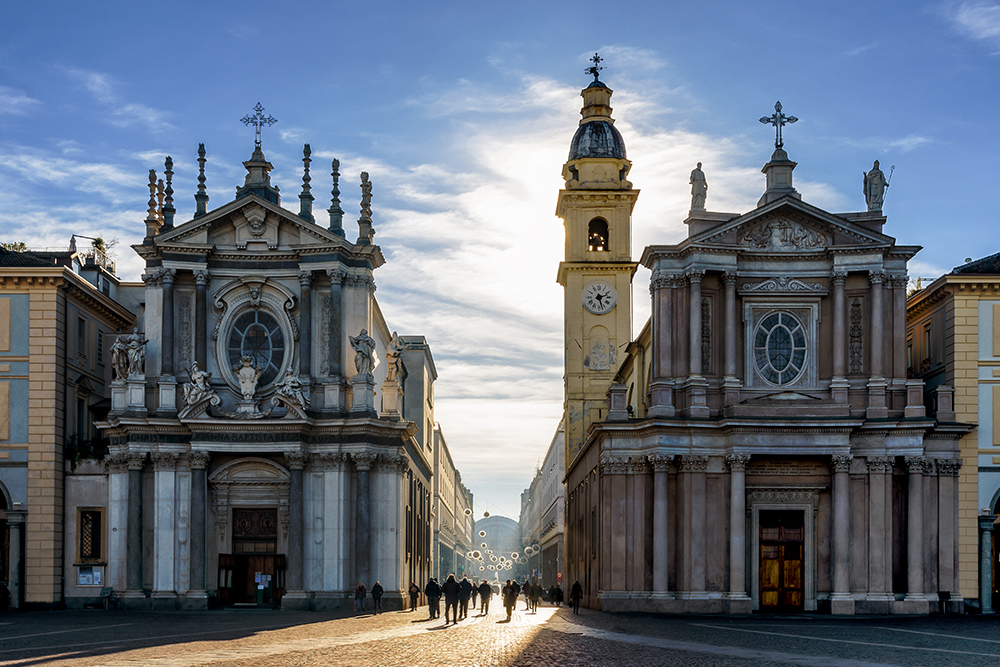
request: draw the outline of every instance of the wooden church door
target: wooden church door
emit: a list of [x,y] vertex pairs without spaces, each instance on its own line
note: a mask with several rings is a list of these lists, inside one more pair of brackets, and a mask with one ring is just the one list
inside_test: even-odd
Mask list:
[[802,511],[761,511],[760,519],[760,611],[792,612],[802,611],[804,607],[803,572],[804,538],[804,519]]

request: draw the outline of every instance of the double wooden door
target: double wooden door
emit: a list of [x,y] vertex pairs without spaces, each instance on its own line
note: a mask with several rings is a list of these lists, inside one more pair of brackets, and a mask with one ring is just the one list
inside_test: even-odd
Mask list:
[[761,511],[759,523],[760,565],[760,611],[783,612],[802,612],[804,605],[803,569],[805,538],[803,511]]

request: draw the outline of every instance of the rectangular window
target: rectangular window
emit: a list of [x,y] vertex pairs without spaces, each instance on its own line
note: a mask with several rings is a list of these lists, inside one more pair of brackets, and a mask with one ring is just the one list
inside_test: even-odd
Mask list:
[[99,509],[80,510],[79,529],[79,552],[81,561],[102,561],[102,517],[103,511]]
[[77,344],[77,350],[78,354],[86,354],[86,321],[83,317],[78,319]]
[[96,350],[97,362],[98,364],[102,365],[104,364],[103,345],[103,332],[98,330],[97,339],[97,352]]

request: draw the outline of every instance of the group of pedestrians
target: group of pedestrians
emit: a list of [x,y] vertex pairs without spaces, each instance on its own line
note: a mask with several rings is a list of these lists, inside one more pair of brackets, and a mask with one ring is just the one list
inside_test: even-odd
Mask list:
[[[355,592],[355,597],[356,615],[360,615],[365,612],[365,600],[368,592],[363,582],[359,582]],[[371,594],[374,606],[374,613],[378,614],[382,612],[382,598],[384,590],[379,581],[376,581],[370,592]]]

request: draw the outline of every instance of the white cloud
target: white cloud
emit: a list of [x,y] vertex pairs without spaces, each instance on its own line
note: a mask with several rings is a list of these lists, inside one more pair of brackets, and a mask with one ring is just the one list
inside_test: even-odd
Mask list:
[[24,115],[36,110],[41,103],[39,100],[30,97],[23,92],[9,87],[0,86],[0,115],[4,114],[13,115]]
[[127,127],[135,125],[142,125],[154,132],[163,132],[176,129],[167,121],[168,113],[139,103],[124,101],[116,91],[120,84],[108,74],[78,69],[66,69],[66,74],[85,88],[97,102],[109,110],[108,122],[118,127]]
[[949,17],[957,29],[964,34],[974,39],[983,40],[994,40],[1000,36],[1000,4],[993,2],[962,2],[948,6]]

